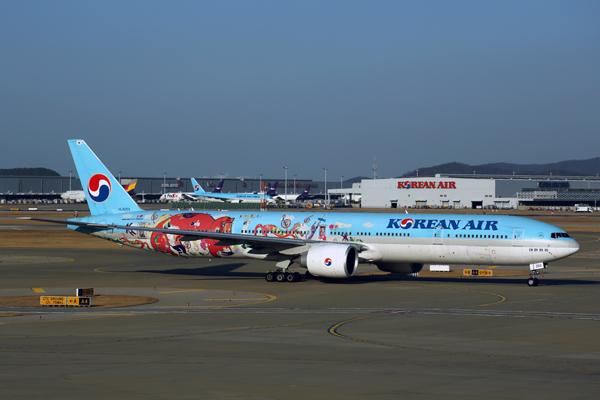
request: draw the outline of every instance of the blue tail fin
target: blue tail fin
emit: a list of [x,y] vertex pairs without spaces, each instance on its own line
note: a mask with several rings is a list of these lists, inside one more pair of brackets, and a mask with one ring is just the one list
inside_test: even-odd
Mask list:
[[205,192],[202,187],[195,179],[196,178],[191,178],[192,186],[193,184],[194,191],[196,194],[200,194],[205,193]]
[[119,183],[83,140],[68,140],[69,145],[80,180],[92,215],[106,214],[136,211],[141,211],[140,208]]

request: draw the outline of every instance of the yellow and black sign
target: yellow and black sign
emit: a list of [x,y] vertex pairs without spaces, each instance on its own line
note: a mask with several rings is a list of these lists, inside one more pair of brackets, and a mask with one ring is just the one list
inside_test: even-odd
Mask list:
[[68,297],[67,300],[67,305],[70,306],[87,306],[87,307],[91,306],[91,298],[89,297]]
[[94,296],[94,290],[95,289],[91,288],[78,289],[80,288],[76,289],[76,296],[81,297],[90,297]]
[[66,306],[67,302],[66,297],[62,296],[41,296],[40,299],[40,303],[41,305],[54,306]]
[[463,272],[463,276],[493,276],[493,272],[492,270],[488,270],[468,269],[464,269]]

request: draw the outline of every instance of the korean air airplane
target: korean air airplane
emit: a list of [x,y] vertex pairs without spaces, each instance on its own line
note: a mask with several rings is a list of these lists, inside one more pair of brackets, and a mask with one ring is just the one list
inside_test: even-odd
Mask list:
[[302,275],[289,269],[293,266],[307,269],[306,277],[348,278],[355,274],[360,263],[375,264],[380,270],[400,274],[416,274],[427,264],[492,265],[527,265],[531,268],[530,287],[539,284],[536,275],[551,262],[567,257],[578,251],[580,245],[561,229],[546,223],[514,216],[432,214],[299,212],[248,212],[143,211],[131,198],[83,140],[68,140],[69,144],[89,205],[92,216],[65,220],[30,218],[42,221],[67,224],[70,229],[132,247],[184,257],[202,257],[247,258],[275,262],[276,270],[265,274],[268,281],[299,281]]
[[[203,189],[201,185],[200,186],[196,180],[192,178],[192,181],[194,189],[194,193],[197,194],[202,194],[206,193]],[[222,179],[212,192],[213,193],[221,193],[224,182]]]
[[231,203],[259,203],[264,202],[271,203],[274,201],[266,196],[256,193],[221,193],[220,188],[219,187],[219,192],[208,193],[204,191],[197,181],[193,178],[191,178],[192,184],[195,190],[194,194],[186,193],[182,194],[185,199],[195,201],[201,200],[216,201]]

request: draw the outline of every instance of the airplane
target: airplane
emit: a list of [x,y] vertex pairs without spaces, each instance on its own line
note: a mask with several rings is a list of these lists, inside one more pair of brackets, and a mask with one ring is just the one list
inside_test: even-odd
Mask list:
[[274,200],[259,193],[208,193],[204,191],[195,178],[190,178],[195,191],[193,194],[189,193],[182,193],[183,198],[194,201],[202,200],[215,201],[231,203],[259,203],[263,202],[270,203],[274,203]]
[[310,190],[311,186],[307,186],[305,190],[301,193],[298,195],[294,194],[290,194],[286,195],[285,194],[281,195],[276,192],[270,195],[276,200],[287,201],[299,201],[304,200],[308,197]]
[[[200,185],[196,182],[194,185],[194,190],[195,194],[201,194],[206,193],[203,189],[201,185]],[[213,193],[221,193],[224,182],[222,179],[212,192]]]
[[82,202],[86,200],[86,198],[83,190],[70,190],[61,194],[61,198],[65,200],[71,200],[77,202]]
[[184,257],[203,257],[246,258],[276,262],[276,270],[267,272],[266,281],[293,282],[301,280],[301,273],[289,271],[293,264],[306,269],[305,277],[348,278],[354,276],[360,263],[375,264],[382,271],[404,275],[417,274],[425,264],[493,265],[528,265],[532,274],[527,281],[529,286],[537,286],[539,270],[547,267],[548,263],[568,257],[579,250],[579,244],[562,229],[547,223],[516,216],[490,215],[427,214],[310,212],[240,211],[195,212],[191,211],[145,211],[137,205],[83,140],[68,140],[79,176],[84,185],[91,216],[61,220],[30,217],[26,219],[66,224],[69,229],[132,247]]
[[276,189],[278,185],[278,181],[274,181],[276,182],[267,190],[266,195],[272,197],[276,195],[277,195],[277,193]]
[[132,196],[136,196],[137,194],[134,189],[135,189],[137,183],[137,179],[132,179],[128,184],[124,186],[125,191],[129,193],[131,197]]
[[[195,195],[196,194],[201,194],[199,195],[206,193],[200,184],[192,178],[192,181]],[[222,179],[212,192],[213,193],[221,193],[224,182]]]
[[[71,190],[61,194],[61,198],[65,200],[72,200],[76,202],[82,202],[87,201],[83,190]],[[134,190],[137,183],[137,179],[133,179],[124,187],[127,192],[132,196],[138,195]]]

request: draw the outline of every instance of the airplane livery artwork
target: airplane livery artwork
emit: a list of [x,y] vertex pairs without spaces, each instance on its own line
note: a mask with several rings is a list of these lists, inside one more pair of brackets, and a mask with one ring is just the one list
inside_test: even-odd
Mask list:
[[275,262],[276,270],[265,273],[267,281],[301,281],[301,273],[290,271],[292,265],[306,269],[305,277],[344,278],[353,277],[360,264],[373,264],[382,271],[406,275],[418,273],[425,264],[493,265],[529,266],[531,275],[527,282],[531,287],[538,284],[537,274],[551,262],[567,257],[579,250],[579,244],[562,229],[547,223],[520,217],[496,215],[410,214],[387,213],[339,212],[316,212],[240,211],[195,212],[191,211],[145,211],[140,208],[86,144],[83,140],[68,140],[78,173],[85,185],[85,192],[92,216],[63,220],[29,218],[54,223],[61,223],[76,231],[137,248],[184,257],[223,257],[246,258]]

